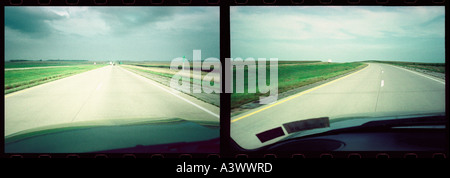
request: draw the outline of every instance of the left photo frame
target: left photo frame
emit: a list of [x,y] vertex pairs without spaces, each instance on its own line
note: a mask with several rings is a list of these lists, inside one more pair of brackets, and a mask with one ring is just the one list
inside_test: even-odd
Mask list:
[[[176,153],[220,153],[220,17],[220,8],[212,6],[140,6],[126,7],[102,6],[5,6],[4,19],[4,83],[5,87],[4,110],[4,150],[5,154],[26,153]],[[175,86],[189,86],[183,88]]]

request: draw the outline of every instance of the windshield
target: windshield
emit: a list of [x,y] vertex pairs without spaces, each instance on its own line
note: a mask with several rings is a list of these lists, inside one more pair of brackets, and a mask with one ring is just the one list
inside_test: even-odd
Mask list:
[[[354,120],[354,125],[361,124],[373,117],[400,116],[406,115],[413,116],[434,113],[445,113],[445,50],[444,46],[445,32],[444,28],[445,18],[443,7],[266,7],[231,7],[231,45],[232,57],[237,58],[248,59],[245,68],[233,67],[234,73],[244,72],[246,90],[242,93],[235,87],[231,99],[232,114],[230,131],[232,139],[243,149],[254,149],[277,142],[293,133],[283,124],[314,119],[311,123],[297,122],[295,127],[304,127],[300,130],[319,130],[327,127],[331,129],[340,121],[345,120],[349,121]],[[277,75],[276,84],[278,94],[275,101],[263,104],[260,98],[269,96],[268,92],[261,90],[262,86],[273,84],[269,75]],[[271,64],[264,68],[256,59],[265,56],[278,59],[278,65]],[[259,75],[264,69],[267,76],[253,75],[250,73],[256,70]],[[235,74],[233,84],[238,85],[239,75]],[[433,24],[433,28],[423,25],[423,23]],[[256,89],[251,89],[251,85],[257,85]],[[277,72],[272,72],[272,68],[277,68]],[[254,63],[250,58],[255,58]],[[256,84],[251,82],[256,79]]]
[[[129,147],[176,143],[206,141],[219,137],[219,94],[212,92],[193,93],[171,87],[171,83],[196,86],[206,75],[212,80],[203,82],[211,85],[202,84],[205,89],[215,90],[220,82],[216,76],[221,75],[216,71],[193,62],[195,55],[194,49],[203,49],[203,58],[219,56],[219,7],[213,7],[14,7],[5,7],[5,59],[4,63],[5,85],[4,132],[7,152],[19,153],[32,145],[37,149],[28,151],[35,152],[51,153],[60,148],[71,148],[68,152],[76,153],[102,151]],[[181,64],[172,66],[172,59],[183,59]],[[194,73],[194,75],[176,75],[183,70]],[[213,144],[210,149],[219,152],[219,145]],[[74,146],[70,143],[91,144],[86,146]],[[134,126],[140,132],[130,131],[130,124]],[[148,152],[166,152],[163,150],[155,150],[147,149]],[[180,119],[189,124],[179,124]],[[192,133],[195,129],[200,130],[197,134]],[[33,138],[35,142],[31,143],[29,138]],[[214,66],[214,60],[209,63]]]

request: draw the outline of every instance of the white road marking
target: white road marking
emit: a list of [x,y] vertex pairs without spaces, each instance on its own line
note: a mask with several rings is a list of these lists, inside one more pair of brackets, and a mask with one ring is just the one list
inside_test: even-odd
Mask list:
[[102,83],[98,84],[98,85],[96,89],[97,90],[98,90],[102,87]]
[[384,85],[384,80],[381,80],[381,87],[385,86]]
[[169,90],[164,88],[158,84],[154,82],[150,79],[144,77],[140,75],[136,74],[132,72],[121,68],[123,70],[139,78],[143,79],[147,82],[171,94],[196,107],[218,118],[220,118],[220,116],[219,115],[212,112],[207,109],[200,106],[176,94]]
[[407,71],[408,71],[415,74],[422,76],[427,78],[438,82],[445,85],[445,81],[437,80],[439,79],[433,78],[431,77],[417,72],[410,70],[400,67],[399,67],[392,65],[391,66]]

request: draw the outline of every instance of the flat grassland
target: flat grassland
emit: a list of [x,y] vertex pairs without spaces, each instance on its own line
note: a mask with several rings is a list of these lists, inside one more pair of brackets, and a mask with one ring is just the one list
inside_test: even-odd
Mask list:
[[[176,74],[180,75],[183,79],[183,81],[189,81],[188,85],[191,85],[191,92],[185,94],[190,95],[198,99],[216,106],[220,106],[220,93],[203,93],[194,93],[192,89],[194,86],[207,87],[211,89],[215,89],[220,90],[220,80],[215,80],[208,81],[210,86],[202,85],[203,80],[206,75],[213,76],[217,79],[219,79],[220,75],[220,69],[215,72],[211,69],[206,70],[201,68],[201,66],[197,66],[191,63],[191,66],[186,65],[184,70],[189,70],[191,73],[177,73],[182,70],[180,65],[178,70],[170,70],[170,62],[165,62],[137,61],[124,61],[120,66],[126,69],[148,78],[167,86],[170,86],[171,78]],[[192,72],[196,70],[196,73]]]
[[101,67],[105,66],[104,64],[100,65],[93,65],[93,62],[89,62],[67,61],[22,61],[18,62],[5,62],[4,79],[4,89],[5,95],[14,92],[38,85],[59,79]]
[[[40,67],[63,66],[84,65],[89,65],[94,63],[94,61],[80,60],[47,60],[43,61],[31,60],[17,60],[13,62],[7,61],[6,60],[4,68],[7,69],[21,68]],[[107,62],[102,62],[105,63]]]
[[[171,78],[181,70],[181,66],[178,70],[171,70],[170,67],[170,62],[125,62],[120,66],[127,68],[132,68],[135,70],[148,73],[154,74],[163,77]],[[185,78],[189,78],[190,82],[192,83],[197,82],[201,82],[205,76],[211,72],[213,71],[211,70],[206,70],[201,68],[201,66],[195,66],[191,64],[191,66],[185,66],[185,70],[189,70],[192,72],[189,74],[181,74],[181,77]],[[196,75],[191,71],[195,71],[193,70],[199,71],[200,75]],[[211,81],[211,85],[214,82],[216,83],[220,83],[220,81],[215,81]],[[220,75],[220,73],[212,73],[210,74],[216,75]],[[217,85],[214,85],[214,88],[218,88],[221,86]],[[220,69],[216,71],[220,71]]]
[[[278,61],[278,93],[282,93],[290,90],[304,86],[335,77],[352,72],[368,65],[363,63],[358,62],[344,63],[332,63],[316,61]],[[258,87],[257,88],[255,93],[248,93],[248,89],[247,84],[249,80],[247,74],[248,68],[245,68],[244,93],[236,93],[236,83],[233,84],[233,88],[234,93],[231,94],[231,109],[237,108],[247,103],[253,102],[259,100],[259,96],[268,96],[270,92],[263,94],[265,93],[260,93]],[[269,85],[270,83],[270,69],[268,63],[266,66],[266,84]],[[258,85],[258,78],[256,78],[256,87]],[[236,79],[233,79],[233,82],[236,82]]]

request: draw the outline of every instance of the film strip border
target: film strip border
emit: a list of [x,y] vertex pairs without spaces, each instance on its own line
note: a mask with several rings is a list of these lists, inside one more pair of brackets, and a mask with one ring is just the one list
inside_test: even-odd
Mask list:
[[[236,158],[242,160],[254,158],[274,159],[281,158],[303,159],[314,158],[328,159],[339,158],[359,159],[364,158],[389,159],[394,158],[423,158],[446,159],[449,152],[414,152],[410,151],[402,152],[315,152],[291,153],[247,153],[235,152],[229,149],[229,143],[222,143],[223,145],[220,153],[206,154],[173,154],[155,153],[153,154],[129,153],[48,153],[18,154],[14,153],[2,154],[1,158],[67,158],[71,159],[84,158],[94,158],[98,159],[107,158],[132,158],[166,159],[175,158],[181,159],[202,158],[210,159],[229,158]],[[172,5],[181,6],[222,6],[221,11],[235,5],[332,5],[390,5],[397,6],[420,5],[445,5],[449,2],[445,0],[228,0],[230,1],[222,0],[5,0],[1,5],[8,6],[37,6],[41,5],[48,6],[71,5],[76,6],[93,6],[97,5],[104,6],[121,6],[125,5],[136,6],[151,6],[155,5],[168,6]],[[224,37],[228,39],[228,43],[221,40],[221,60],[225,56],[229,56],[229,37]],[[229,16],[223,19],[222,15],[229,15],[229,12],[221,12],[221,20],[221,24],[225,23],[229,26],[229,22],[222,22],[229,20]],[[229,126],[220,125],[227,131],[221,135],[229,138]],[[228,94],[221,94],[226,96],[221,98],[222,102],[228,102],[229,98]],[[229,35],[229,31],[223,34]],[[224,122],[230,122],[226,118]],[[221,114],[222,115],[229,116],[229,114]],[[227,28],[220,28],[222,30]]]
[[204,159],[215,160],[223,158],[229,158],[241,160],[243,161],[249,159],[259,159],[261,158],[269,160],[282,159],[293,159],[297,160],[306,159],[336,159],[334,158],[343,159],[377,159],[381,160],[394,159],[420,159],[424,158],[441,159],[446,159],[448,158],[446,153],[438,152],[305,152],[301,153],[281,153],[275,154],[267,153],[255,154],[237,153],[230,157],[223,157],[220,153],[214,154],[162,154],[158,153],[154,154],[130,153],[116,153],[112,154],[108,153],[101,153],[97,154],[89,153],[69,153],[65,154],[61,153],[53,153],[33,154],[29,153],[23,154],[17,153],[4,154],[1,158],[10,158],[14,159],[27,158],[38,158],[42,159],[57,158],[65,158],[69,159],[88,158],[101,159],[114,158],[135,159],[139,158],[159,160],[164,159]]
[[105,5],[109,6],[120,5],[191,5],[262,5],[444,5],[446,2],[446,0],[5,0],[3,5],[80,5],[78,6],[87,5]]
[[53,5],[51,6],[58,5],[84,6],[87,5],[105,5],[109,6],[120,5],[159,5],[182,5],[180,6],[187,5],[215,5],[219,4],[220,0],[34,0],[7,0],[5,5]]

